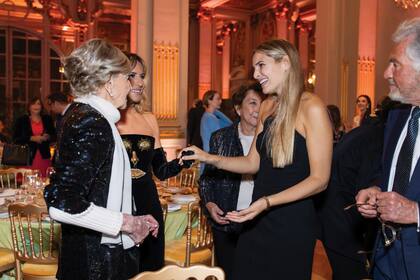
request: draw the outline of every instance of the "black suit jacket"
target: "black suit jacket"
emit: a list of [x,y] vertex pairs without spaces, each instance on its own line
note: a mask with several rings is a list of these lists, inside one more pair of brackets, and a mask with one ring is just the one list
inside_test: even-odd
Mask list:
[[326,191],[318,196],[316,200],[321,227],[320,238],[323,242],[325,247],[338,253],[353,259],[364,263],[365,256],[356,253],[360,250],[369,250],[373,247],[373,243],[376,232],[376,220],[365,219],[360,215],[355,206],[345,212],[343,208],[355,202],[355,197],[359,190],[370,186],[380,178],[381,172],[381,161],[384,133],[384,126],[380,123],[374,124],[364,125],[354,129],[344,136],[342,140],[334,148],[332,168],[330,181]]
[[[14,129],[13,139],[14,143],[24,145],[28,144],[30,149],[30,162],[32,162],[38,149],[40,151],[42,158],[47,159],[51,157],[50,150],[50,141],[45,141],[39,144],[30,140],[30,137],[34,135],[32,131],[29,115],[25,115],[18,119],[15,124]],[[52,119],[49,115],[42,115],[42,121],[44,129],[44,133],[50,135],[50,140],[55,138],[55,130],[54,125]]]

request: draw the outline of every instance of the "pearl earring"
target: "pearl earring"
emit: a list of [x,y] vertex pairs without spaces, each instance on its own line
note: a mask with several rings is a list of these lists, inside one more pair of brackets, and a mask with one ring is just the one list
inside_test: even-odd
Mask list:
[[105,87],[105,89],[110,96],[111,97],[113,97],[112,90],[112,85],[111,87],[111,91],[107,89],[109,88]]

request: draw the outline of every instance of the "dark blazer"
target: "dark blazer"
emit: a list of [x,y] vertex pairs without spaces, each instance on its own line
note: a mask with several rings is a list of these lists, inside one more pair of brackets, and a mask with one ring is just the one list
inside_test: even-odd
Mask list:
[[[376,233],[376,220],[370,219],[364,219],[356,209],[356,206],[344,212],[343,208],[354,203],[354,198],[360,190],[372,185],[372,183],[377,181],[381,174],[381,164],[384,130],[384,125],[378,120],[376,124],[369,124],[358,127],[345,134],[341,141],[334,147],[332,167],[330,181],[326,191],[316,196],[317,213],[320,220],[319,225],[321,229],[319,238],[327,249],[358,262],[364,267],[366,259],[366,255],[356,253],[361,250],[366,251],[371,251]],[[340,269],[342,267],[333,267],[333,271]]]
[[205,111],[204,107],[200,106],[202,107],[192,108],[191,108],[188,113],[187,126],[187,144],[194,145],[200,148],[202,148],[202,141],[200,133],[201,118]]
[[[392,111],[389,115],[385,132],[385,137],[383,157],[383,177],[381,187],[383,191],[387,191],[388,183],[393,156],[398,140],[410,114],[411,108],[406,109],[399,109]],[[406,270],[410,279],[420,279],[420,271],[419,267],[420,253],[420,235],[416,230],[416,224],[410,224],[406,225],[402,225],[402,229],[400,234],[402,250],[401,251],[404,256]],[[376,266],[382,273],[390,275],[389,266],[386,262],[386,258],[383,258],[384,255],[389,254],[392,250],[396,250],[396,246],[391,246],[388,248],[384,248],[384,241],[382,235],[379,233],[374,252],[374,261]],[[419,162],[417,162],[409,184],[409,186],[405,197],[413,201],[420,202],[420,167]],[[396,259],[396,263],[400,261]]]
[[30,161],[31,165],[38,148],[40,152],[43,159],[47,159],[51,157],[50,150],[50,141],[56,137],[55,129],[52,118],[48,115],[43,115],[41,116],[44,129],[44,133],[49,134],[50,136],[50,140],[42,142],[41,144],[31,141],[30,138],[33,134],[29,115],[24,115],[15,122],[13,138],[14,143],[24,145],[28,144],[30,149]]
[[[218,169],[212,165],[206,164],[202,175],[199,180],[200,189],[199,190],[200,198],[206,214],[209,215],[204,205],[209,202],[214,202],[222,211],[227,212],[236,210],[242,176],[241,174],[234,173]],[[209,153],[224,156],[235,157],[244,155],[242,146],[239,138],[238,127],[238,121],[232,125],[218,130],[211,135],[210,144],[210,149]],[[219,230],[228,232],[237,231],[240,229],[240,225],[233,223],[226,225],[222,225],[213,222],[213,226]]]

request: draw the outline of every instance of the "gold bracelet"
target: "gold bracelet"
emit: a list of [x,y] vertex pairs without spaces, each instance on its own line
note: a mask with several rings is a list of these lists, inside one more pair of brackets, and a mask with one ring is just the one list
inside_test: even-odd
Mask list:
[[264,210],[268,210],[271,206],[269,199],[265,196],[261,197],[264,199],[267,205],[266,209]]

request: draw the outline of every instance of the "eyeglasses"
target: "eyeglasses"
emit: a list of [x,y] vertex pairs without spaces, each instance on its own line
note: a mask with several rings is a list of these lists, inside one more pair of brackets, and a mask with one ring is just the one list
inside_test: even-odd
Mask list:
[[[397,227],[393,224],[387,223],[384,221],[378,216],[377,218],[381,224],[381,229],[382,235],[384,239],[384,243],[385,247],[389,247],[399,236],[401,229],[401,227]],[[355,206],[370,205],[367,203],[362,203],[360,204],[354,203],[343,208],[344,212],[350,209]]]
[[381,231],[384,239],[384,243],[385,247],[389,247],[399,236],[400,230],[401,232],[401,227],[395,227],[394,225],[387,223],[386,223],[383,221],[378,217],[378,219],[381,223]]

